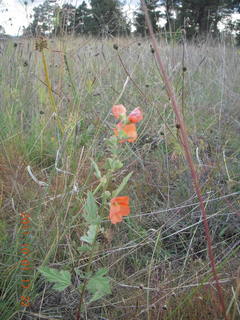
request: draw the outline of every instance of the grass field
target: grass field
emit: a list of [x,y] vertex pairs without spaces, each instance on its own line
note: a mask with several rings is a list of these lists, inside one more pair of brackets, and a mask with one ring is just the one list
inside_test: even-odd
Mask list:
[[[160,54],[174,89],[186,126],[191,153],[199,179],[212,241],[212,247],[225,306],[225,319],[210,266],[201,212],[180,138],[179,127],[166,91],[166,86],[159,73],[150,40],[131,38],[127,39],[97,40],[91,38],[69,39],[47,39],[47,49],[44,42],[25,39],[1,41],[0,46],[0,238],[1,245],[0,308],[1,320],[18,319],[158,320],[201,320],[240,319],[239,293],[240,289],[239,248],[240,214],[240,86],[240,50],[224,43],[205,43],[194,44],[159,41]],[[129,113],[138,106],[143,112],[143,120],[137,124],[138,138],[134,143],[118,143],[115,149],[110,140],[117,122],[111,112],[112,105],[123,104]],[[127,175],[129,179],[118,195],[130,197],[131,213],[121,223],[112,225],[108,217],[110,198]],[[42,266],[57,270],[55,284],[61,282],[65,290],[55,290],[51,281],[40,271]],[[91,213],[97,210],[101,220],[99,225],[86,216],[88,203]],[[105,160],[113,156],[122,164],[114,170]],[[93,226],[97,225],[92,241],[81,240],[84,235],[91,236]],[[65,271],[65,279],[61,279],[60,269]],[[28,227],[25,238],[21,237],[26,226]],[[28,214],[23,222],[21,213]],[[98,270],[105,270],[99,275]]]

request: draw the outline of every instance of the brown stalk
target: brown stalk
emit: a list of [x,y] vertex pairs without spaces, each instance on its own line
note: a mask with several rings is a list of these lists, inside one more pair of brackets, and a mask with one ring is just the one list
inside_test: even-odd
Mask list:
[[222,313],[223,313],[225,320],[228,320],[223,295],[222,288],[220,284],[216,268],[216,264],[212,247],[212,241],[209,226],[207,220],[207,216],[202,195],[198,176],[193,160],[190,147],[188,141],[188,136],[187,131],[180,107],[178,103],[171,83],[164,66],[161,58],[160,53],[149,16],[148,11],[145,0],[141,0],[141,3],[144,10],[146,22],[149,31],[150,37],[154,51],[157,64],[159,72],[164,82],[167,93],[172,105],[173,110],[175,114],[180,135],[180,139],[191,174],[192,178],[192,182],[196,193],[199,200],[199,204],[202,216],[203,223],[204,227],[206,240],[207,244],[208,254],[212,271],[213,277],[215,281]]

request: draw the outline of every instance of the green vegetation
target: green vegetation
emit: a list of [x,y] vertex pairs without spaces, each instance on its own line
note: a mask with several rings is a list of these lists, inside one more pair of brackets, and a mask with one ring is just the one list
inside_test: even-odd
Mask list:
[[[80,319],[181,320],[218,320],[223,317],[212,277],[199,205],[180,141],[179,125],[172,110],[163,82],[156,67],[155,55],[148,40],[140,38],[117,38],[106,40],[98,40],[89,37],[76,39],[59,37],[38,42],[31,40],[18,39],[16,45],[10,40],[1,43],[0,84],[0,235],[1,250],[0,305],[1,320],[20,319],[76,319]],[[218,274],[223,293],[228,319],[239,320],[239,274],[240,186],[239,163],[240,152],[239,137],[240,124],[239,111],[239,50],[224,43],[214,44],[203,42],[197,46],[185,41],[182,45],[172,40],[171,45],[159,40],[163,60],[179,101],[187,128],[192,155],[199,177],[210,228]],[[112,106],[120,103],[130,111],[140,106],[144,116],[138,127],[138,139],[133,143],[115,144],[113,129],[117,122],[111,113]],[[109,192],[111,196],[126,195],[130,197],[131,213],[119,224],[111,224],[109,217]],[[23,243],[22,232],[29,232],[27,242]],[[24,251],[28,258],[23,261]]]

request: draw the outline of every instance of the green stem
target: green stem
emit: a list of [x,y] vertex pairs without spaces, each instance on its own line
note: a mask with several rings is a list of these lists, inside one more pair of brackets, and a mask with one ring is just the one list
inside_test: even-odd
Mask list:
[[[100,223],[97,227],[96,234],[94,240],[92,244],[92,248],[87,266],[86,271],[86,275],[88,275],[91,269],[92,264],[96,247],[95,245],[97,240],[97,236],[100,228]],[[111,175],[112,172],[111,171],[107,173],[106,176],[107,181],[106,182],[103,186],[102,194],[103,196],[103,201],[102,205],[100,209],[99,216],[101,217],[106,205],[107,200],[105,196],[105,191],[107,190]],[[87,284],[89,279],[86,277],[84,280],[83,286],[81,291],[80,300],[78,307],[76,316],[76,320],[80,320],[81,309],[83,302],[84,296],[86,289]],[[97,187],[93,193],[94,195],[100,188],[101,185],[102,187],[101,181],[100,183]]]
[[[81,291],[80,300],[76,316],[76,320],[80,320],[81,308],[83,303],[84,293],[85,293],[87,284],[89,279],[86,277],[84,280],[83,286]],[[92,248],[88,263],[86,271],[86,275],[88,275],[90,271],[92,264],[94,256],[95,250],[95,246],[97,238],[97,235],[99,230],[99,226],[98,225],[95,238],[93,243],[92,244]]]

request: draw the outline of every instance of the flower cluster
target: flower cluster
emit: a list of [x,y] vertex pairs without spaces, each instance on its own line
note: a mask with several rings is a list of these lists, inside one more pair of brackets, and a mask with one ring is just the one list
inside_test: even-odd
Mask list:
[[[112,106],[112,113],[115,118],[121,120],[114,129],[115,136],[119,138],[119,143],[130,142],[134,142],[137,138],[136,123],[142,120],[143,116],[142,112],[140,108],[135,108],[127,117],[127,112],[125,107],[121,104]],[[111,199],[110,204],[110,211],[109,218],[113,225],[122,221],[124,216],[128,216],[130,212],[129,201],[129,196],[119,196]]]
[[143,115],[141,109],[139,108],[135,108],[127,117],[126,112],[126,108],[121,104],[117,105],[112,106],[112,112],[115,118],[121,120],[114,129],[114,135],[120,138],[119,142],[121,143],[128,142],[133,142],[137,139],[137,135],[136,124],[135,124],[143,119]]

